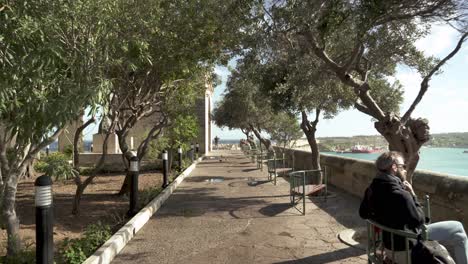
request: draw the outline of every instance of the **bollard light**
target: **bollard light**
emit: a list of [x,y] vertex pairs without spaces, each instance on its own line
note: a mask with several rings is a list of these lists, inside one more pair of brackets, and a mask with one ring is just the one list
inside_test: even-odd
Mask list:
[[163,166],[163,181],[162,188],[166,188],[169,184],[168,183],[168,154],[167,150],[164,150],[162,154]]
[[179,166],[180,170],[182,170],[182,148],[183,147],[179,146],[178,150]]
[[49,145],[47,145],[46,150],[46,156],[50,155],[49,154],[50,149]]
[[53,219],[52,196],[52,182],[51,177],[44,175],[37,178],[35,182],[35,200],[36,214],[35,212],[36,220],[36,263],[41,264],[46,264],[53,263]]
[[133,216],[137,213],[138,195],[138,187],[139,165],[139,161],[137,157],[133,155],[130,159],[130,163],[128,172],[130,177],[131,177],[130,190],[130,203],[129,207],[128,216]]
[[129,171],[133,172],[137,172],[139,171],[138,164],[138,158],[134,156],[132,158],[131,156],[130,162]]
[[90,144],[90,152],[93,152],[93,144]]
[[198,155],[199,151],[199,145],[200,144],[196,143],[196,152]]

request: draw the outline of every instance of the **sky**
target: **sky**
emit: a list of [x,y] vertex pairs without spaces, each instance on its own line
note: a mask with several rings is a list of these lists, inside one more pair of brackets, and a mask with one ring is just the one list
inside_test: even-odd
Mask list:
[[[412,114],[413,118],[423,117],[428,119],[431,133],[462,132],[468,132],[468,41],[465,41],[464,47],[450,61],[443,66],[440,74],[433,77],[429,84],[428,90]],[[370,117],[354,109],[339,113],[334,119],[328,120],[320,119],[317,131],[317,137],[329,137],[363,135],[374,135],[378,134]],[[431,34],[425,38],[417,41],[416,46],[426,54],[440,58],[444,57],[452,51],[458,41],[457,32],[447,25],[435,25],[431,30]],[[422,79],[417,72],[406,67],[398,67],[395,78],[399,80],[404,88],[404,101],[399,112],[404,113],[410,106],[419,91],[420,83]],[[214,105],[221,99],[226,87],[226,82],[230,72],[227,67],[216,67],[215,72],[222,77],[222,84],[215,88],[213,99]],[[217,136],[221,139],[240,139],[246,136],[239,130],[222,129],[213,124],[212,136]],[[232,61],[229,66],[235,66]]]

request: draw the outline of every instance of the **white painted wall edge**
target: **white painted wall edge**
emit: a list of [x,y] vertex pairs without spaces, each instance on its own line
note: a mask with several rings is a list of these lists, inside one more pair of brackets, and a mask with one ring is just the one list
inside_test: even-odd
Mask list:
[[122,227],[107,241],[91,256],[82,263],[85,264],[109,264],[115,257],[147,222],[150,218],[161,206],[176,189],[181,182],[191,173],[198,163],[202,160],[203,156],[199,158],[190,166],[185,170],[168,186],[156,197],[129,221]]

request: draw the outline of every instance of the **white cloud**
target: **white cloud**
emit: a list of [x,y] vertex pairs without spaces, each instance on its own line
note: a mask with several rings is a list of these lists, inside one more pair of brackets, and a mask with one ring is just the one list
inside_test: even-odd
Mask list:
[[439,56],[443,55],[448,52],[450,48],[454,45],[457,35],[457,31],[447,25],[438,24],[440,25],[434,25],[431,29],[431,33],[426,37],[415,42],[417,48],[423,51],[428,55]]

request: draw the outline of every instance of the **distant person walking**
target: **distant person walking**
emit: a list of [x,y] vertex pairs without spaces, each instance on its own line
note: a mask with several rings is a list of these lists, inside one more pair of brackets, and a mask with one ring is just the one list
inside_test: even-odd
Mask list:
[[217,136],[214,138],[215,149],[218,149],[218,146],[220,138]]

